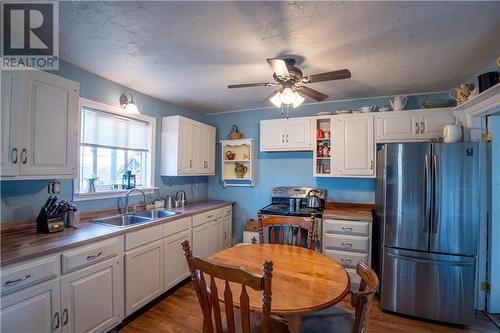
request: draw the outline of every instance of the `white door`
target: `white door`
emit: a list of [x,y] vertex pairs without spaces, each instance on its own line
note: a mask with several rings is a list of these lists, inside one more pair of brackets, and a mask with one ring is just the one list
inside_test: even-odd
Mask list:
[[192,243],[192,249],[193,255],[205,259],[210,255],[209,250],[210,234],[213,222],[212,221],[200,226],[193,228]]
[[24,118],[23,122],[26,126],[25,133],[26,141],[21,150],[20,159],[21,164],[20,175],[68,175],[76,177],[76,165],[78,145],[78,136],[79,83],[57,76],[37,71],[26,72],[25,89],[26,94]]
[[22,107],[19,103],[20,99],[18,95],[22,93],[22,83],[21,74],[15,74],[11,71],[1,71],[1,135],[0,176],[14,176],[18,174],[19,168],[19,154],[21,149],[19,139],[17,135],[22,134],[20,127],[22,123]]
[[283,120],[280,119],[276,120],[265,120],[260,122],[260,151],[270,151],[285,150],[285,129],[284,125]]
[[292,118],[283,120],[286,126],[285,143],[287,150],[312,150],[312,129],[311,118]]
[[60,332],[62,323],[60,309],[60,292],[59,279],[54,279],[34,286],[2,297],[1,320],[1,333],[19,333]]
[[190,275],[185,256],[181,245],[184,240],[188,240],[191,244],[191,233],[190,229],[168,237],[164,241],[164,290],[168,290],[176,285]]
[[206,173],[210,175],[215,175],[216,153],[216,128],[214,127],[209,126],[208,128],[207,126],[207,154],[206,161]]
[[376,119],[376,129],[377,141],[378,143],[387,142],[418,141],[420,138],[419,131],[420,113],[417,111],[397,111],[395,112],[385,112],[377,114]]
[[143,306],[163,293],[163,239],[147,244],[125,253],[125,312],[126,316],[131,314]]
[[193,162],[191,157],[192,153],[193,127],[193,123],[183,118],[181,118],[179,122],[179,134],[178,161],[178,175],[187,175],[192,173]]
[[454,124],[456,119],[450,109],[439,110],[439,109],[434,110],[430,109],[432,110],[421,111],[420,128],[421,138],[427,139],[431,139],[435,138],[442,137],[443,133],[443,128],[445,125]]
[[61,305],[62,313],[61,317],[62,325],[62,329],[64,333],[98,332],[104,332],[121,321],[123,317],[123,272],[120,259],[116,257],[74,272],[61,277]]
[[232,231],[232,214],[228,214],[230,215],[225,215],[223,218],[223,248],[227,248],[231,246]]
[[333,129],[332,145],[334,169],[337,175],[367,177],[375,175],[374,164],[374,155],[375,149],[373,129],[373,115],[367,115],[337,116],[332,117]]
[[219,218],[214,221],[210,222],[211,226],[210,227],[209,235],[208,254],[209,256],[223,249],[224,249],[223,228],[223,218]]
[[192,129],[192,137],[193,137],[191,149],[192,168],[192,172],[195,174],[205,174],[205,162],[207,154],[206,148],[207,146],[207,137],[208,133],[205,125],[195,122],[194,121]]

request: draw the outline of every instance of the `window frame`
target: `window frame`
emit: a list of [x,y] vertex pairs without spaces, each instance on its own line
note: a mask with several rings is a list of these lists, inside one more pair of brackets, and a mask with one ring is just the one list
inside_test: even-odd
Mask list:
[[147,194],[152,194],[158,187],[155,186],[155,158],[156,136],[156,119],[157,118],[141,114],[127,114],[119,107],[114,106],[98,102],[80,97],[79,102],[78,131],[78,145],[76,150],[77,156],[77,164],[78,168],[77,172],[77,176],[74,180],[73,185],[73,201],[79,201],[92,200],[110,198],[122,197],[128,190],[123,189],[95,192],[90,193],[86,192],[80,192],[80,171],[81,139],[82,111],[83,107],[88,107],[97,110],[99,110],[120,116],[147,122],[151,125],[151,149],[149,153],[150,165],[149,186],[141,187],[136,187],[142,190]]

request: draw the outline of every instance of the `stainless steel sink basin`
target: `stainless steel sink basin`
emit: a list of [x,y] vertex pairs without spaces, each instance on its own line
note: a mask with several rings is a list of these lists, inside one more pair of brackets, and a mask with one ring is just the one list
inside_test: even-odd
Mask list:
[[134,215],[139,216],[147,217],[149,218],[156,219],[168,217],[178,214],[177,212],[170,211],[161,209],[157,209],[157,210],[146,211],[139,213],[134,213]]
[[123,214],[121,215],[117,215],[93,220],[92,222],[96,223],[101,224],[119,227],[125,227],[148,222],[153,220],[153,218],[142,216],[135,214]]

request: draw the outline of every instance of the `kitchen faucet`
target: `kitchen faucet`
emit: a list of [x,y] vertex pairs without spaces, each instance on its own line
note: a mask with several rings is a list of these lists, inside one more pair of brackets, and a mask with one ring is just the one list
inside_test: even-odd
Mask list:
[[182,206],[187,205],[187,196],[184,190],[180,190],[176,192],[175,199],[176,202],[180,202],[181,207]]
[[146,203],[146,197],[145,193],[141,190],[136,188],[132,188],[126,193],[125,198],[125,214],[129,213],[129,197],[130,193],[134,191],[138,191],[138,192],[142,193],[144,202]]

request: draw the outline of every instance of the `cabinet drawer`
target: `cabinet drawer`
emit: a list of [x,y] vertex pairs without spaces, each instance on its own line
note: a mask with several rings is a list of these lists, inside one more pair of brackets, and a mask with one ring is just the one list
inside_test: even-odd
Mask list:
[[347,268],[351,268],[355,269],[359,260],[369,264],[368,261],[368,254],[362,253],[351,252],[325,249],[325,254],[330,257],[334,259]]
[[181,219],[166,223],[163,226],[163,236],[166,237],[170,236],[185,230],[188,230],[190,227],[191,218],[190,217],[186,217]]
[[359,252],[363,252],[368,253],[369,249],[369,237],[353,236],[346,235],[328,234],[324,234],[324,238],[325,248],[332,249],[337,249],[341,250]]
[[163,225],[158,225],[147,228],[138,231],[125,234],[125,251],[129,250],[136,247],[152,242],[159,239],[163,238]]
[[48,280],[58,276],[59,274],[59,264],[58,255],[54,255],[52,256],[25,262],[6,267],[7,268],[1,270],[1,294],[4,295],[14,291],[22,289],[40,282]]
[[209,211],[199,214],[193,216],[193,227],[195,227],[206,223],[210,221],[215,220],[222,217],[223,215],[223,209],[221,208],[222,209],[217,209]]
[[369,234],[369,223],[367,222],[356,221],[344,220],[340,220],[334,219],[336,220],[325,220],[324,227],[324,232],[330,233],[334,233],[355,235],[368,236]]
[[115,256],[121,253],[121,238],[114,238],[109,240],[108,240],[73,250],[61,253],[62,275],[80,268]]
[[232,206],[226,206],[228,207],[223,207],[224,212],[224,216],[226,216],[232,214]]

